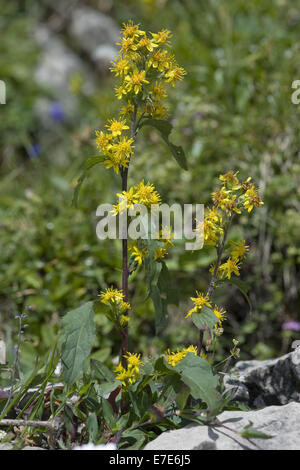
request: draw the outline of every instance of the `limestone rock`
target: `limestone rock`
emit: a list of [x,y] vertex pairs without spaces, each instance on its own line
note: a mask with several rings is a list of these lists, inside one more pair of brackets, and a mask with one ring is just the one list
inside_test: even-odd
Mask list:
[[225,378],[225,382],[226,390],[233,389],[234,398],[239,401],[245,402],[252,408],[261,408],[272,405],[283,405],[293,401],[300,402],[300,362],[299,351],[297,350],[278,358],[262,361],[255,360],[238,362],[234,368]]
[[[292,402],[283,406],[272,406],[259,410],[246,412],[236,411],[225,411],[218,416],[218,420],[228,428],[206,426],[190,425],[178,430],[173,430],[162,433],[158,438],[146,445],[145,450],[257,450],[254,444],[265,450],[300,450],[300,404]],[[240,432],[250,421],[253,423],[252,427],[257,430],[273,437],[269,439],[251,438],[252,443],[242,437],[234,431]],[[233,431],[227,429],[232,427]]]
[[107,54],[106,58],[108,62],[117,54],[117,51],[115,45],[119,38],[119,29],[113,19],[106,15],[90,7],[85,6],[81,6],[74,9],[71,15],[69,30],[69,33],[72,38],[80,48],[90,55],[92,59],[97,60],[97,53],[99,56],[99,46],[106,46],[102,51],[102,61],[104,52]]

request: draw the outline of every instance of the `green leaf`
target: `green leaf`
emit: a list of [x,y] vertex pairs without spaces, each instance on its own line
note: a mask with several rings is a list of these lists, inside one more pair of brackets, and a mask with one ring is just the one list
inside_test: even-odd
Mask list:
[[113,409],[111,405],[107,399],[102,398],[102,406],[103,416],[106,422],[109,429],[112,430],[115,428],[116,424],[116,420],[114,414]]
[[115,390],[122,383],[119,381],[114,381],[110,382],[105,382],[101,384],[96,384],[94,385],[95,389],[96,392],[99,397],[104,397],[104,396],[109,394]]
[[241,436],[247,438],[251,438],[270,439],[274,437],[275,436],[268,435],[262,432],[257,430],[252,427],[253,423],[254,422],[249,421],[249,424],[245,426],[241,432],[240,433]]
[[90,439],[89,440],[93,442],[94,442],[97,440],[98,432],[98,425],[97,416],[95,412],[94,412],[89,415],[87,420],[86,423],[88,430]]
[[168,324],[167,297],[160,289],[161,284],[159,283],[163,265],[160,261],[155,260],[155,253],[156,249],[163,246],[163,242],[157,241],[159,240],[147,239],[147,244],[149,256],[145,260],[146,275],[146,279],[148,288],[148,295],[152,300],[154,305],[155,313],[155,323],[156,335]]
[[82,185],[88,174],[91,169],[98,164],[103,162],[105,157],[101,156],[94,156],[96,157],[92,157],[88,158],[84,165],[84,169],[83,172],[78,179],[74,190],[72,202],[72,205],[76,207],[78,206],[78,202],[80,190]]
[[179,409],[182,410],[185,408],[188,398],[190,394],[190,388],[183,383],[181,383],[180,387],[180,391],[177,393],[176,398],[176,404]]
[[106,381],[110,382],[114,380],[114,375],[112,371],[104,364],[97,360],[93,359],[91,359],[91,371],[93,376],[101,381],[105,380]]
[[206,306],[204,306],[199,313],[193,313],[192,316],[192,320],[195,325],[199,330],[201,329],[205,329],[206,325],[210,330],[212,335],[213,331],[214,325],[219,322],[219,320],[214,313],[212,309]]
[[170,142],[169,137],[173,127],[169,121],[165,120],[158,120],[149,118],[144,120],[141,125],[141,127],[149,125],[157,129],[160,133],[163,139],[170,149],[172,154],[180,167],[185,170],[188,170],[187,160],[183,149],[181,146],[177,146]]
[[166,299],[162,298],[159,290],[158,287],[153,287],[150,296],[153,302],[155,310],[155,331],[157,335],[161,330],[167,326],[168,322],[168,317],[167,304]]
[[174,368],[181,376],[182,381],[188,386],[194,399],[201,399],[207,404],[210,411],[212,411],[219,405],[220,399],[219,393],[217,392],[218,382],[218,376],[213,374],[212,369],[209,363],[201,357],[197,356],[192,353],[188,353],[186,357],[179,362]]
[[64,379],[68,385],[71,385],[83,374],[85,362],[91,351],[91,349],[95,340],[95,330],[94,319],[93,302],[88,302],[80,307],[69,312],[66,315],[62,320],[63,333],[62,355],[63,371]]

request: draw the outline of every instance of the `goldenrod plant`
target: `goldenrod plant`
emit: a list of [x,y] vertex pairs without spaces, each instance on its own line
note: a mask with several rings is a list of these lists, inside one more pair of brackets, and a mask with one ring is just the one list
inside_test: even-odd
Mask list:
[[[213,364],[216,342],[223,332],[224,322],[230,313],[214,302],[214,291],[220,285],[227,282],[237,285],[249,301],[245,284],[238,279],[249,248],[244,239],[227,241],[234,220],[242,214],[249,213],[263,204],[258,191],[250,177],[243,182],[237,172],[229,171],[219,177],[219,186],[212,194],[211,205],[205,209],[204,220],[196,220],[194,232],[204,233],[204,244],[216,249],[216,258],[210,269],[211,277],[206,292],[191,293],[192,306],[183,315],[199,329],[199,344],[178,347],[176,351],[166,350],[156,357],[149,357],[141,351],[129,351],[128,338],[133,311],[129,296],[129,276],[136,270],[145,269],[148,293],[154,304],[156,332],[162,332],[168,321],[168,302],[166,257],[175,237],[170,228],[159,226],[156,239],[146,237],[127,241],[127,236],[122,237],[122,279],[119,286],[111,286],[99,293],[102,314],[108,317],[120,334],[120,357],[113,371],[99,361],[91,360],[87,366],[87,360],[95,339],[95,328],[93,318],[93,301],[68,313],[63,320],[62,360],[65,380],[69,387],[77,386],[89,399],[89,404],[81,402],[76,409],[77,413],[85,416],[88,439],[96,443],[115,442],[119,448],[141,448],[147,441],[156,437],[162,430],[181,427],[191,420],[201,423],[212,420],[227,404],[231,397],[222,393],[222,383],[218,365]],[[154,185],[145,178],[128,187],[129,170],[138,158],[136,143],[140,133],[145,126],[151,126],[158,131],[182,170],[187,170],[187,160],[183,149],[170,141],[171,125],[167,118],[169,114],[166,102],[169,86],[173,87],[182,81],[186,72],[176,61],[170,45],[171,32],[165,29],[157,33],[147,33],[130,20],[122,29],[118,56],[111,68],[119,82],[116,88],[116,98],[122,102],[119,116],[110,118],[104,128],[96,131],[96,145],[101,155],[89,159],[83,174],[79,179],[75,194],[76,200],[81,185],[88,171],[96,165],[120,175],[120,190],[116,195],[111,215],[117,218],[142,205],[146,208],[146,218],[149,219],[151,210],[160,207],[162,200]],[[238,342],[233,338],[233,346],[228,357],[221,363],[239,355]]]

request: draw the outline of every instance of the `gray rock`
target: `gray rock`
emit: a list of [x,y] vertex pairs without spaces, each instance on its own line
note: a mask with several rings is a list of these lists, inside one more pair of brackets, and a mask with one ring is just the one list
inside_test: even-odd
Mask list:
[[5,450],[13,450],[13,444],[11,443],[0,443],[0,451]]
[[52,102],[57,102],[62,108],[64,116],[64,120],[70,121],[76,118],[77,98],[70,90],[70,82],[72,77],[78,74],[83,77],[82,84],[83,82],[82,91],[87,95],[92,93],[95,88],[95,80],[93,74],[76,54],[66,46],[60,38],[52,33],[46,27],[39,27],[36,32],[36,39],[42,51],[40,61],[34,75],[37,83],[51,92],[52,100],[44,98],[37,100],[36,107],[37,114],[43,126],[47,128],[54,124],[55,120],[51,116],[51,110]]
[[40,447],[34,446],[24,446],[26,447],[22,448],[22,450],[33,450],[38,451],[43,450],[41,451],[47,450]]
[[[219,426],[217,427],[190,425],[182,429],[169,431],[163,433],[156,439],[146,445],[145,450],[254,450],[258,447],[265,450],[300,450],[300,403],[290,403],[283,406],[272,406],[259,410],[246,412],[236,411],[225,411],[218,416],[219,421],[228,428]],[[257,430],[273,437],[270,439],[251,439],[252,443],[242,437],[238,434],[250,421],[253,423],[252,427]],[[229,430],[230,427],[233,431]]]
[[97,69],[100,73],[106,70],[111,66],[111,62],[116,59],[117,55],[117,49],[111,45],[107,44],[103,45],[101,45],[96,48],[92,54],[92,58],[96,64]]
[[226,390],[232,389],[234,399],[247,403],[252,408],[261,408],[272,405],[283,405],[292,402],[300,402],[300,368],[299,351],[295,351],[275,359],[263,361],[254,360],[248,361],[241,361],[237,363],[234,369],[226,376],[224,381]]
[[63,97],[65,93],[69,93],[69,85],[71,77],[76,73],[83,74],[86,79],[87,72],[83,63],[79,57],[70,49],[69,49],[59,37],[53,34],[46,27],[39,27],[37,30],[35,35],[38,43],[42,50],[41,60],[35,72],[35,78],[38,84],[42,86],[49,87],[49,89],[56,89],[59,94]]
[[95,60],[97,50],[101,45],[110,46],[110,50],[107,49],[107,62],[111,61],[112,50],[112,46],[116,56],[117,51],[115,47],[114,47],[120,36],[118,27],[112,18],[90,7],[82,6],[74,9],[71,15],[69,30],[69,33],[77,45],[79,47],[86,52]]

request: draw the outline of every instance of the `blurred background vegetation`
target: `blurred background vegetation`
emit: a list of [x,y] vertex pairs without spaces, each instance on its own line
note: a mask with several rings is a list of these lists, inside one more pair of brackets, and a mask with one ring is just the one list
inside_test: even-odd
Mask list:
[[[105,120],[117,114],[119,105],[114,95],[114,78],[109,72],[109,60],[115,54],[114,37],[124,21],[132,19],[151,32],[166,28],[173,32],[172,46],[179,63],[188,73],[184,81],[170,96],[171,119],[175,127],[173,141],[184,146],[189,162],[189,172],[182,172],[154,133],[141,136],[130,175],[130,183],[145,178],[154,183],[165,202],[207,203],[220,173],[236,170],[244,180],[250,175],[260,189],[265,205],[254,214],[241,218],[231,237],[243,236],[252,249],[240,275],[251,287],[252,314],[241,292],[233,287],[218,290],[215,297],[229,313],[218,351],[219,358],[229,349],[233,336],[240,341],[242,359],[263,359],[289,352],[293,339],[300,339],[299,288],[300,234],[300,107],[291,103],[291,83],[300,77],[300,7],[292,0],[219,1],[215,0],[39,0],[0,0],[0,79],[6,82],[8,103],[0,106],[0,334],[12,346],[16,340],[16,314],[31,306],[21,358],[23,368],[31,368],[35,356],[42,354],[52,345],[59,329],[61,317],[69,310],[96,298],[102,288],[121,283],[121,243],[97,240],[95,211],[100,202],[113,202],[120,185],[118,176],[96,167],[83,186],[78,209],[71,206],[73,190],[85,159],[97,154],[93,133],[104,126]],[[170,322],[163,335],[154,338],[153,306],[146,298],[142,272],[136,276],[130,286],[134,315],[132,323],[131,350],[151,354],[194,342],[197,332],[184,317],[195,289],[205,290],[214,251],[205,249],[195,253],[184,251],[184,245],[179,243],[172,250],[167,261],[177,298],[170,310]],[[94,349],[94,357],[106,361],[118,355],[118,340],[107,319],[98,308],[96,316],[99,340]],[[13,360],[10,347],[8,360]]]

